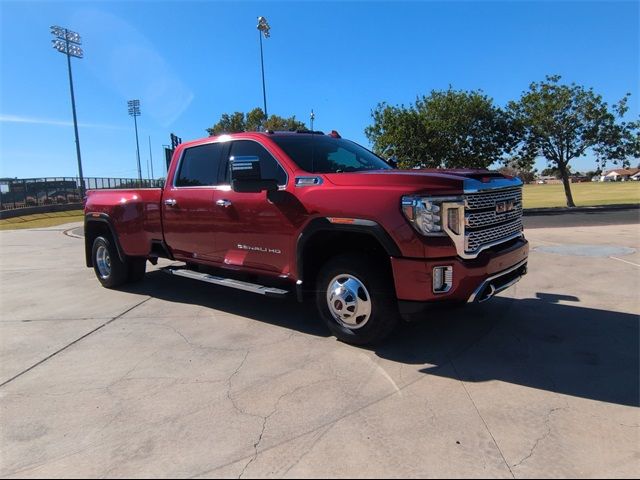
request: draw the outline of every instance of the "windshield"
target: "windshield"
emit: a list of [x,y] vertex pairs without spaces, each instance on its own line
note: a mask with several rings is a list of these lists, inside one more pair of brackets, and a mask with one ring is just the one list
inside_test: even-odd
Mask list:
[[311,173],[329,173],[352,172],[371,170],[385,170],[391,168],[386,162],[368,150],[351,141],[318,134],[319,135],[284,135],[271,137],[273,141],[302,169]]

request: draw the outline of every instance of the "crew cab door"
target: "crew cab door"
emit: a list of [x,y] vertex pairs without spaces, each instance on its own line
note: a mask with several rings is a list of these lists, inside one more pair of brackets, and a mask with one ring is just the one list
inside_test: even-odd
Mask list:
[[164,189],[162,206],[164,239],[167,245],[175,257],[182,260],[210,260],[214,258],[217,206],[216,208],[214,195],[221,176],[221,162],[225,148],[225,143],[209,143],[184,149],[173,175],[168,177],[168,183]]
[[225,183],[230,184],[228,162],[229,157],[259,157],[263,179],[276,179],[280,189],[276,194],[277,199],[269,200],[266,192],[252,193],[233,192],[230,187],[214,191],[215,202],[218,206],[215,217],[217,227],[215,239],[216,255],[219,262],[228,267],[241,267],[259,270],[269,273],[284,275],[288,274],[295,254],[294,249],[296,232],[302,223],[306,212],[294,196],[286,190],[288,184],[292,188],[293,179],[289,179],[285,169],[263,145],[253,140],[237,140],[230,142],[230,147],[225,159]]

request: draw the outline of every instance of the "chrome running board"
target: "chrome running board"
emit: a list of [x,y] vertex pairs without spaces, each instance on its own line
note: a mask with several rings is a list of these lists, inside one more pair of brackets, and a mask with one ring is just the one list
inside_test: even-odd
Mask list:
[[290,293],[286,290],[242,281],[234,279],[226,278],[185,269],[175,268],[164,268],[163,271],[170,274],[227,287],[272,297],[283,297]]

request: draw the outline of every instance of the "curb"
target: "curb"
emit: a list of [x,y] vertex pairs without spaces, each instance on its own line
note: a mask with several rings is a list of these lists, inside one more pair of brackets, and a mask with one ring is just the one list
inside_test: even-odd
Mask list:
[[609,212],[625,210],[640,210],[640,204],[616,204],[612,205],[576,207],[571,208],[565,207],[535,208],[523,210],[523,216],[533,216],[556,215],[582,213],[592,213]]

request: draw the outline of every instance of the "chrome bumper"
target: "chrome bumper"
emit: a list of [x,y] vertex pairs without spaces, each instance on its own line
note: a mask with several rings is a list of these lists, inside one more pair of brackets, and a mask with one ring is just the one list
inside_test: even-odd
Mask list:
[[467,303],[481,303],[489,299],[518,282],[527,272],[527,263],[528,259],[525,259],[505,270],[485,279],[480,285],[472,294],[467,301]]

